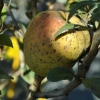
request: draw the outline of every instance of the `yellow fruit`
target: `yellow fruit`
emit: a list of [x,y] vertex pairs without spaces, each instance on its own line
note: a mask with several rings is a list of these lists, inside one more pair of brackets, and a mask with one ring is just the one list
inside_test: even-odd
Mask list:
[[[80,30],[73,32],[67,32],[63,35],[57,37],[57,39],[53,40],[54,36],[59,29],[64,25],[66,24],[66,20],[68,17],[68,13],[65,13],[61,11],[44,11],[35,16],[31,21],[28,26],[27,31],[24,38],[24,49],[25,61],[26,63],[30,68],[32,70],[37,74],[41,76],[46,76],[50,69],[51,69],[58,66],[63,66],[68,68],[72,68],[76,61],[83,52],[89,47],[90,43],[90,36],[88,31],[86,30]],[[84,25],[77,17],[73,16],[70,20],[70,22],[75,24]]]

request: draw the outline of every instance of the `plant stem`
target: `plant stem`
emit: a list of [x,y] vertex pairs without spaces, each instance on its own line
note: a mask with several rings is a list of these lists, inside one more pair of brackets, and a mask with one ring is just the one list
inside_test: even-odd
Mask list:
[[38,13],[37,8],[37,0],[31,0],[32,4],[32,17],[33,17]]

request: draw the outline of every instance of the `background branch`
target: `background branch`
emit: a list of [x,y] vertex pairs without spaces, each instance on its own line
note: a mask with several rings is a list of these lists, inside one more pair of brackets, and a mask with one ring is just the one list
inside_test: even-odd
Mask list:
[[37,8],[37,0],[31,0],[32,4],[32,16],[34,16],[38,13]]
[[18,23],[15,18],[10,8],[11,0],[9,2],[9,4],[5,3],[4,4],[5,7],[9,13],[11,17],[14,24],[14,28],[19,32],[17,32],[22,39],[24,37],[23,33],[24,35],[24,33],[19,26]]
[[18,24],[10,8],[10,7],[11,6],[6,3],[4,3],[5,8],[6,8],[10,15],[14,23],[15,27],[15,29],[19,30],[20,28],[18,25]]
[[[37,92],[40,92],[41,81],[43,80],[44,77],[38,76],[37,74],[34,75],[33,90],[30,92],[28,97],[27,100],[36,100],[37,97],[36,96],[34,96],[34,92],[37,93]],[[35,91],[33,92],[33,91]]]

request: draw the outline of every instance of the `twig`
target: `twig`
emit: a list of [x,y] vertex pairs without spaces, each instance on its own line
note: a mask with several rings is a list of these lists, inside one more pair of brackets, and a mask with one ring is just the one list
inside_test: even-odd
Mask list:
[[37,8],[37,0],[31,0],[32,6],[31,4],[32,8],[32,17],[33,17],[38,13]]
[[[36,73],[34,77],[34,83],[33,83],[33,91],[30,92],[28,98],[26,100],[36,100],[37,97],[36,96],[34,96],[34,92],[36,93],[40,91],[41,81],[43,80],[44,77],[39,76]],[[33,92],[33,91],[35,91]]]
[[12,12],[10,8],[10,6],[11,0],[10,1],[9,5],[6,3],[4,3],[5,8],[6,8],[9,13],[11,17],[13,22],[14,22],[15,28],[18,32],[17,32],[19,35],[19,37],[20,35],[22,39],[24,37],[22,33],[24,32],[20,29],[20,28]]
[[79,67],[78,70],[77,74],[76,74],[78,78],[79,76],[79,79],[77,79],[77,78],[66,87],[60,90],[56,90],[51,92],[40,92],[36,93],[38,92],[35,93],[34,91],[33,96],[39,98],[41,97],[42,98],[46,98],[57,97],[62,96],[68,94],[72,91],[82,83],[81,78],[85,78],[85,76],[87,72],[89,69],[90,65],[96,56],[98,52],[98,38],[100,38],[100,33],[99,35],[100,31],[100,25],[97,30],[94,34],[92,44],[89,52],[87,56]]
[[8,9],[10,7],[12,0],[9,0]]
[[20,28],[18,25],[18,24],[10,8],[11,7],[6,4],[8,3],[4,3],[4,5],[8,12],[9,12],[12,19],[15,25],[15,29],[19,30]]
[[70,83],[67,87],[64,88],[59,90],[55,90],[51,92],[41,92],[35,93],[37,92],[32,93],[34,94],[34,97],[41,98],[50,98],[62,96],[67,95],[78,86],[81,84],[81,81],[78,81],[76,78],[74,81]]

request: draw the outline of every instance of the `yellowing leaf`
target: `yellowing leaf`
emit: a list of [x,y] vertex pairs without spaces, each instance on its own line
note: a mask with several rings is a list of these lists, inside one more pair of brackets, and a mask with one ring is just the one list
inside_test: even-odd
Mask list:
[[15,70],[19,67],[20,59],[20,50],[18,42],[16,38],[17,37],[12,36],[11,38],[10,36],[13,46],[13,48],[9,47],[8,48],[6,54],[7,57],[11,59],[13,59],[12,67],[14,71]]
[[40,98],[37,100],[47,100],[44,98]]

